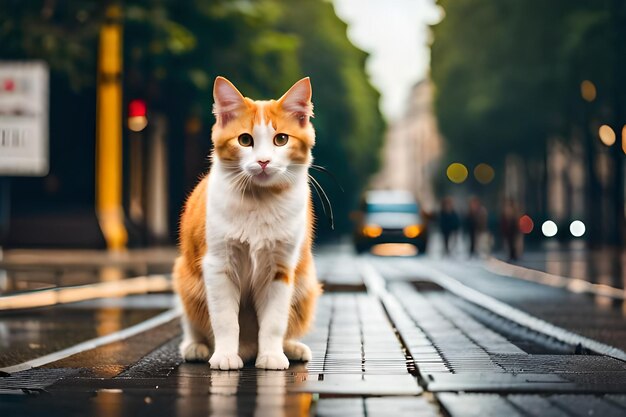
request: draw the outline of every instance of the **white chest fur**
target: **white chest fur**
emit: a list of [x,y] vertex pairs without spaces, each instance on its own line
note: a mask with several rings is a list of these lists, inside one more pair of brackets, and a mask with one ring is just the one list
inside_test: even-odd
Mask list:
[[236,275],[239,281],[254,281],[269,279],[277,263],[289,268],[295,268],[305,234],[306,226],[306,213],[308,194],[308,185],[305,174],[290,188],[278,194],[259,195],[263,190],[257,190],[254,194],[243,196],[230,185],[226,175],[219,166],[214,167],[209,178],[207,196],[206,231],[207,247],[210,253],[223,258],[227,268]]

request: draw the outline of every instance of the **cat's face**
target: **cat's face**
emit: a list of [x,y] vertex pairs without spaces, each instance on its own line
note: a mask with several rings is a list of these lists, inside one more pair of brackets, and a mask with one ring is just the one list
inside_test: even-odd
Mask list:
[[212,138],[214,145],[214,158],[230,173],[235,186],[242,188],[253,187],[262,187],[280,189],[289,188],[301,175],[305,175],[311,161],[311,149],[315,142],[315,134],[310,119],[312,115],[311,86],[309,79],[305,78],[297,82],[279,100],[255,101],[245,97],[225,78],[217,77],[214,87],[214,113],[217,119],[212,131]]

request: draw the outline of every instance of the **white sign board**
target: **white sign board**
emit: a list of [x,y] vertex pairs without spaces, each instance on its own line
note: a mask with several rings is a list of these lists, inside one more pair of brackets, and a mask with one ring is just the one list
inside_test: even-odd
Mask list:
[[49,70],[45,63],[37,61],[26,61],[20,62],[0,61],[0,176],[43,176],[47,174],[49,166],[48,157],[48,136]]

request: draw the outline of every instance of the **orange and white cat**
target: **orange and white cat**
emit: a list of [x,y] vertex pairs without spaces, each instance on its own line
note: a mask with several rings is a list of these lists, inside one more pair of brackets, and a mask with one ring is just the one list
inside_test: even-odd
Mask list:
[[298,81],[279,100],[255,101],[245,97],[225,78],[217,77],[214,86],[214,111],[216,122],[212,130],[213,151],[211,172],[199,182],[187,201],[181,218],[180,235],[180,255],[174,266],[175,288],[182,302],[184,313],[183,321],[184,337],[180,347],[181,354],[186,361],[208,361],[212,369],[240,369],[245,361],[256,358],[256,367],[267,369],[287,369],[290,360],[311,360],[311,351],[306,345],[296,340],[306,332],[313,318],[316,300],[321,291],[317,278],[312,256],[313,216],[308,170],[312,160],[311,150],[315,142],[315,132],[309,119],[312,115],[311,86],[308,77]]

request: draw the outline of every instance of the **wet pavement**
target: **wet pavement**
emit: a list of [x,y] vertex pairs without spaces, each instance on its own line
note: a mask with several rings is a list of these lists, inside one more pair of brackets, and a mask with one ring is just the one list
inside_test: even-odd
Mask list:
[[67,348],[90,339],[110,334],[144,321],[172,307],[173,303],[173,295],[145,295],[123,298],[101,299],[37,309],[0,312],[0,368],[7,367]]
[[[450,262],[443,260],[421,260],[424,265],[446,273],[468,286],[521,310],[557,326],[619,348],[626,351],[626,310],[623,303],[615,303],[610,299],[575,293],[562,289],[543,285],[493,273],[486,269],[481,261],[462,261]],[[409,279],[420,275],[419,267],[405,262],[397,262],[393,268],[400,268],[399,276]]]
[[[588,248],[583,240],[575,240],[567,242],[559,242],[555,240],[547,240],[541,244],[536,243],[528,244],[518,260],[510,261],[507,253],[500,248],[492,253],[484,250],[480,257],[497,259],[527,269],[543,272],[554,277],[563,277],[578,280],[622,290],[626,289],[626,251],[617,249],[613,247],[605,247],[594,249]],[[444,256],[442,238],[439,233],[433,232],[430,237],[428,251],[431,259],[462,261],[468,261],[469,242],[466,236],[458,236],[451,250],[451,255]],[[515,275],[515,269],[511,268],[505,273],[509,275]],[[625,294],[623,290],[620,297],[624,298]]]
[[600,284],[622,289],[626,289],[626,252],[612,248],[605,248],[592,250],[585,248],[581,242],[575,242],[570,244],[556,245],[548,245],[543,248],[526,251],[520,260],[514,262],[514,264],[528,268],[545,272],[549,274],[583,280],[596,284]]
[[[598,303],[591,297],[491,273],[478,261],[356,256],[346,247],[320,248],[315,259],[326,290],[319,303],[314,329],[303,339],[313,350],[313,360],[309,364],[293,363],[287,371],[261,371],[248,364],[239,372],[212,371],[206,364],[184,364],[176,350],[181,336],[177,318],[134,336],[79,353],[35,369],[19,372],[0,378],[0,416],[63,415],[122,416],[126,415],[183,416],[191,415],[320,416],[581,416],[585,415],[626,416],[626,362],[576,343],[576,332],[620,347],[625,337],[620,332],[626,321],[620,305]],[[459,283],[551,324],[558,324],[570,338],[565,341],[519,323],[514,316],[450,290],[449,283]],[[434,279],[440,274],[450,277],[450,282]],[[97,308],[97,301],[90,301],[91,308]],[[163,297],[161,308],[169,308]],[[104,309],[107,301],[98,301]]]
[[166,274],[171,272],[171,266],[177,254],[176,249],[172,248],[131,250],[118,253],[109,253],[104,251],[88,250],[20,250],[0,251],[0,296],[28,291],[70,286],[84,285],[152,274]]

